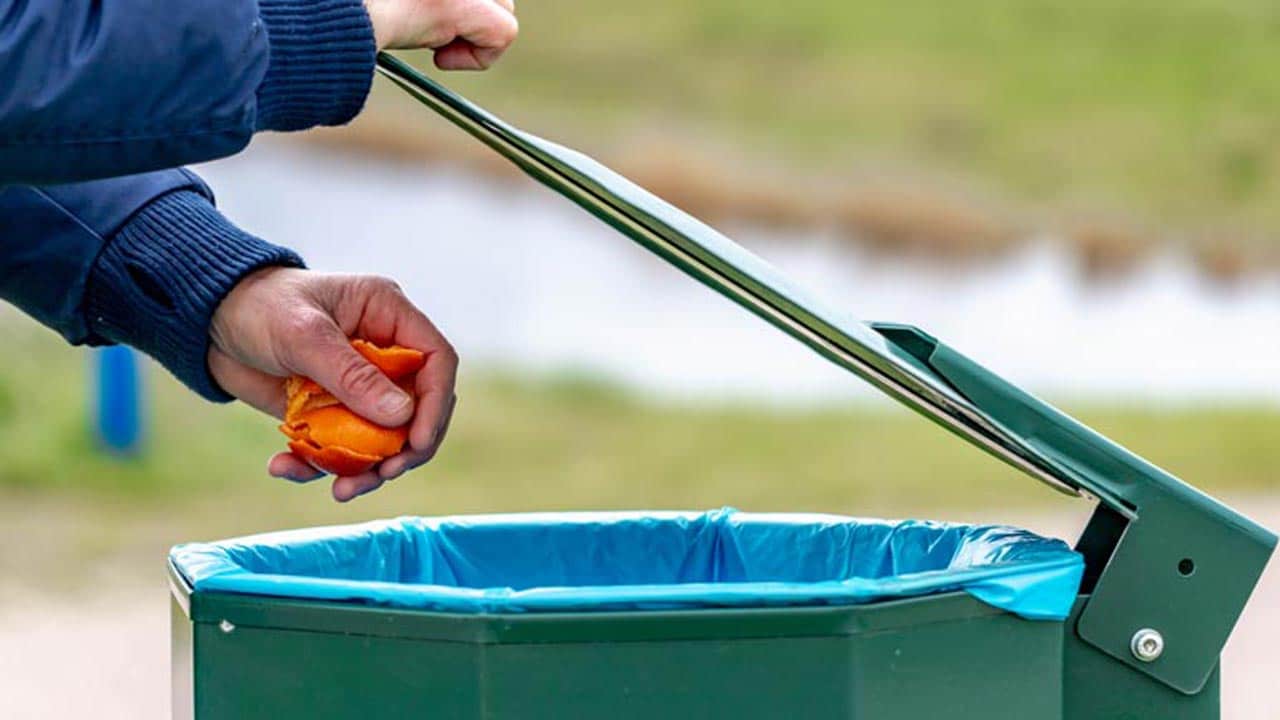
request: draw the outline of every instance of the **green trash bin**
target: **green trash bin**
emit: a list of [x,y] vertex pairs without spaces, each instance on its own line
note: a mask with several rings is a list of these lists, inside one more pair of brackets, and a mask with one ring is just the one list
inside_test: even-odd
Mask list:
[[523,515],[400,520],[181,546],[171,553],[176,593],[175,657],[195,664],[176,666],[178,712],[203,719],[401,717],[480,718],[848,718],[923,717],[943,711],[956,718],[1058,717],[1062,692],[1062,622],[1073,606],[1084,560],[1063,543],[1011,528],[861,520],[819,515],[754,515],[724,510],[710,513],[619,513]]
[[[544,718],[767,718],[1091,720],[1212,720],[1219,717],[1219,655],[1276,545],[1276,535],[1006,382],[916,327],[885,323],[865,324],[805,294],[740,246],[583,155],[518,130],[383,53],[378,69],[400,87],[541,181],[681,270],[970,443],[1066,494],[1096,501],[1096,510],[1072,552],[1060,544],[1016,530],[791,516],[572,516],[404,521],[177,547],[172,555],[174,717],[209,720],[439,717],[528,720]],[[714,527],[696,543],[688,529],[700,522]],[[914,552],[898,551],[894,538],[918,544]]]

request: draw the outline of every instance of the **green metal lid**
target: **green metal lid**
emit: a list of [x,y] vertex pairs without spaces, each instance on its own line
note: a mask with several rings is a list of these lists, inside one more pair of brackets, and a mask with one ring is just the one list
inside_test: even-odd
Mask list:
[[1132,509],[1122,496],[1043,442],[1044,434],[1035,432],[1034,422],[1062,422],[1044,404],[1012,388],[917,329],[898,325],[866,324],[812,296],[791,283],[766,262],[714,230],[583,154],[521,131],[439,85],[396,58],[383,53],[379,60],[380,71],[402,88],[552,188],[703,283],[725,295],[834,362],[997,457],[1064,492],[1091,495],[1131,518]]
[[[1186,694],[1200,692],[1216,666],[1218,656],[1277,542],[1270,532],[1016,387],[917,328],[901,324],[864,323],[787,282],[772,266],[712,229],[584,155],[512,127],[391,56],[379,54],[379,71],[406,91],[547,185],[696,279],[734,301],[827,358],[982,449],[1060,491],[1097,499],[1108,512],[1098,512],[1078,547],[1087,556],[1086,591],[1092,594],[1078,621],[1076,633],[1103,653]],[[1166,645],[1159,659],[1139,658],[1131,649],[1135,631],[1160,628]],[[1177,571],[1192,561],[1194,573]]]

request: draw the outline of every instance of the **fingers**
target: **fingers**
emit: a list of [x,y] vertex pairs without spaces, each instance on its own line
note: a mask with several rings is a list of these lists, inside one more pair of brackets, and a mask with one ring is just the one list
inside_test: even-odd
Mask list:
[[211,347],[207,360],[211,375],[224,390],[242,401],[263,412],[278,418],[283,416],[286,401],[282,379],[257,370],[235,360],[215,347]]
[[385,427],[398,427],[413,419],[413,399],[351,347],[348,337],[329,316],[316,312],[306,316],[299,322],[293,337],[287,339],[287,361],[292,371],[316,381],[357,414]]
[[434,63],[438,69],[450,71],[478,71],[485,70],[495,62],[501,53],[497,51],[481,49],[464,40],[458,39],[434,51]]
[[393,303],[381,311],[394,313],[397,319],[395,326],[395,343],[421,350],[426,353],[426,362],[415,378],[414,385],[417,402],[409,432],[410,448],[421,453],[432,447],[440,436],[454,400],[456,377],[459,361],[456,351],[427,317],[402,295],[397,295]]
[[469,2],[457,3],[461,13],[455,19],[454,25],[457,29],[457,37],[467,41],[480,48],[504,50],[514,42],[519,32],[518,22],[511,8],[490,0],[473,0]]
[[[300,458],[287,452],[281,452],[272,457],[268,464],[268,471],[272,476],[298,483],[306,483],[324,477],[325,473],[314,468]],[[375,490],[386,481],[371,471],[359,475],[335,478],[332,485],[332,494],[335,500],[345,503],[359,496]]]
[[332,496],[339,502],[347,502],[359,496],[375,490],[381,486],[385,481],[374,472],[370,471],[356,476],[340,477],[334,480],[332,486]]
[[323,472],[316,469],[300,458],[288,452],[281,452],[273,456],[268,463],[268,473],[275,477],[299,483],[310,482],[324,476]]
[[445,434],[456,401],[455,384],[459,360],[455,350],[430,320],[395,286],[377,283],[364,286],[372,288],[371,296],[359,304],[364,310],[359,330],[382,342],[396,344],[420,350],[426,354],[425,365],[412,380],[417,404],[409,430],[409,447],[404,451],[383,461],[377,470],[382,479],[392,479],[430,460],[435,454]]
[[451,24],[456,30],[456,35],[436,48],[435,62],[438,67],[445,70],[484,70],[494,64],[516,39],[519,31],[518,22],[514,13],[514,4],[508,0],[472,0],[453,4],[458,14]]
[[454,398],[458,356],[448,346],[428,355],[426,366],[419,373],[416,380],[418,402],[409,433],[409,445],[411,449],[423,453],[432,450],[442,438],[451,412]]
[[359,302],[348,303],[360,306],[362,315],[357,331],[377,342],[396,344],[422,351],[426,356],[425,365],[412,380],[417,403],[410,426],[409,443],[412,450],[425,451],[439,434],[452,402],[459,360],[456,351],[428,318],[395,286],[375,283],[352,288],[371,287],[370,295]]
[[384,480],[393,480],[401,475],[430,461],[438,451],[448,431],[456,404],[456,395],[452,397],[440,429],[429,446],[420,450],[410,449],[384,460],[378,467],[378,475]]

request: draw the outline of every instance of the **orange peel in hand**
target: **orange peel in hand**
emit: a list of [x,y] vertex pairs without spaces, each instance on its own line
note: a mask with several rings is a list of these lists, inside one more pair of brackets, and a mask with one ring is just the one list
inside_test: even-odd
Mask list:
[[[279,428],[289,439],[289,450],[318,469],[341,476],[351,476],[367,471],[383,460],[402,451],[408,439],[408,426],[389,428],[378,425],[354,413],[318,384],[307,378],[295,375],[285,380],[286,406],[284,422]],[[398,346],[382,348],[361,339],[351,341],[352,347],[394,382],[412,395],[415,374],[425,365],[426,357],[423,352]]]

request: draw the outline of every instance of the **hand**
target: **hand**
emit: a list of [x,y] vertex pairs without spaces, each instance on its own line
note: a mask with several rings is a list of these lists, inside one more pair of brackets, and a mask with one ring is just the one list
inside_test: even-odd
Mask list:
[[[391,281],[376,277],[321,274],[304,270],[274,267],[259,270],[242,279],[216,309],[210,331],[212,342],[207,361],[213,377],[228,393],[271,415],[282,417],[286,405],[282,379],[295,373],[313,379],[359,415],[390,428],[411,422],[408,448],[361,475],[335,478],[331,492],[336,500],[346,502],[432,459],[445,435],[456,399],[454,392],[458,357],[444,337]],[[350,346],[348,337],[360,337],[380,345],[400,344],[427,353],[427,362],[415,379],[416,403]],[[271,458],[268,469],[271,475],[304,483],[324,475],[296,456],[283,451]]]
[[412,49],[429,48],[434,51],[435,64],[442,70],[484,70],[491,66],[516,39],[518,29],[513,0],[365,0],[365,5],[373,26],[378,49]]

